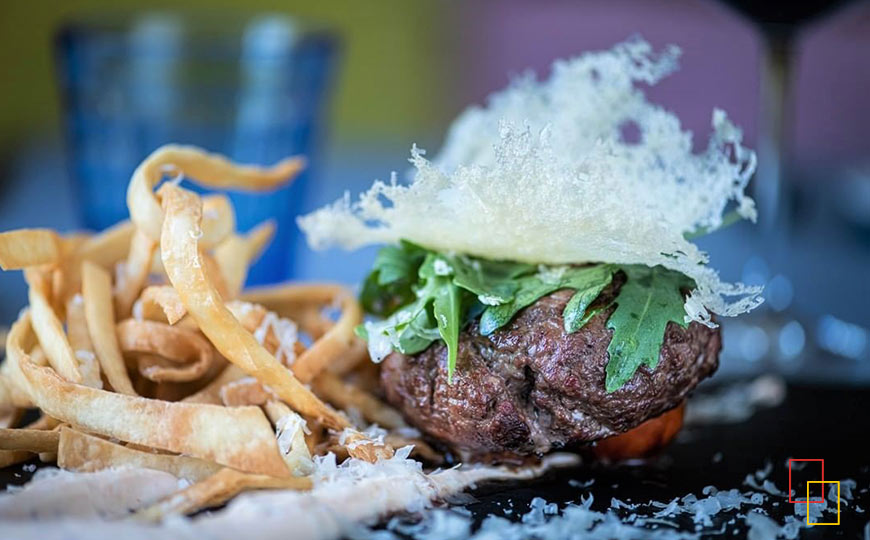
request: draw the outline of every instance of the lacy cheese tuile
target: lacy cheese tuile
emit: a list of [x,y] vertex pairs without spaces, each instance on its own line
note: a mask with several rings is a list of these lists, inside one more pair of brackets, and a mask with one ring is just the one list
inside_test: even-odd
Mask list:
[[[755,220],[755,203],[743,192],[755,168],[755,153],[741,145],[742,134],[720,109],[712,112],[712,133],[704,152],[692,153],[692,133],[683,130],[676,115],[648,101],[636,83],[654,84],[676,69],[680,49],[671,46],[656,54],[643,39],[632,39],[607,50],[553,63],[552,77],[542,82],[527,74],[490,98],[486,107],[471,107],[455,119],[439,156],[427,161],[424,151],[413,146],[410,160],[416,170],[408,184],[378,181],[354,203],[348,195],[331,205],[298,219],[313,249],[337,246],[349,249],[406,239],[436,251],[463,253],[489,259],[553,265],[595,262],[664,266],[693,278],[697,286],[685,300],[686,320],[714,326],[710,313],[731,317],[760,305],[760,288],[722,282],[702,251],[685,236],[718,228],[727,205],[733,205],[740,217]],[[638,141],[623,135],[628,130],[638,131]]]

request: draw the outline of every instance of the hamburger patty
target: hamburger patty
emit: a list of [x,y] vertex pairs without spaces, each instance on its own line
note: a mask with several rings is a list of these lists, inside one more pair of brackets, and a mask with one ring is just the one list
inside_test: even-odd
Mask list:
[[[678,405],[697,384],[716,370],[721,342],[720,332],[694,322],[686,329],[669,322],[658,365],[652,372],[643,365],[629,382],[611,394],[605,392],[605,367],[609,358],[607,350],[613,332],[604,326],[613,308],[600,312],[575,334],[564,333],[562,312],[574,291],[562,290],[542,298],[519,313],[515,319],[489,336],[479,335],[477,320],[460,334],[457,365],[452,384],[447,383],[447,348],[440,340],[415,356],[392,353],[382,362],[381,381],[388,401],[400,410],[409,422],[430,436],[446,443],[464,459],[511,460],[586,443],[626,431]],[[595,302],[604,306],[615,296],[621,283],[617,279]]]

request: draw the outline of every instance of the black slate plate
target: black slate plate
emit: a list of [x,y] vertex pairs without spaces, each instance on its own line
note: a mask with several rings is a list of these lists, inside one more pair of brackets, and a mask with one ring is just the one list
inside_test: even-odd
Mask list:
[[[787,458],[821,458],[825,460],[825,480],[856,480],[855,500],[841,507],[841,526],[815,527],[802,531],[800,538],[813,539],[833,538],[864,539],[863,532],[870,515],[870,388],[798,386],[789,385],[785,402],[778,407],[759,411],[748,420],[738,424],[711,425],[686,429],[678,440],[659,457],[639,465],[609,465],[590,463],[555,471],[538,480],[521,483],[483,486],[473,492],[474,501],[465,505],[477,523],[491,513],[513,519],[528,511],[530,501],[537,496],[563,506],[590,493],[594,494],[593,510],[607,511],[613,496],[630,504],[652,500],[665,501],[692,493],[701,497],[704,486],[713,485],[720,489],[750,489],[743,483],[746,475],[763,468],[768,462],[773,465],[769,478],[784,492],[788,485]],[[19,465],[0,471],[0,485],[21,485],[32,475]],[[773,496],[762,507],[780,523],[785,515],[794,515],[794,506]],[[747,528],[739,521],[731,527],[722,521],[713,528],[725,527],[723,538],[744,538]],[[684,531],[694,532],[694,525],[687,515],[678,521]],[[798,485],[796,472],[794,489],[803,490],[806,484]],[[585,488],[579,485],[593,479],[595,483]],[[856,513],[856,505],[864,509],[865,513]]]

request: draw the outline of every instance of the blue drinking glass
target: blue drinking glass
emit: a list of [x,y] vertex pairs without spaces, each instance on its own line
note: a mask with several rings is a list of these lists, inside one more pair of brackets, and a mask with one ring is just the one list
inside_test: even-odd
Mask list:
[[316,151],[323,134],[325,110],[335,68],[338,46],[336,36],[327,28],[281,15],[205,17],[201,14],[153,13],[139,15],[95,17],[70,21],[61,28],[56,43],[56,56],[64,106],[70,172],[75,184],[84,227],[99,230],[126,218],[125,188],[136,165],[152,151],[165,143],[193,144],[243,163],[270,165],[287,156],[302,154],[310,165],[292,184],[267,194],[231,192],[239,229],[244,231],[269,218],[278,222],[275,240],[249,273],[248,284],[280,282],[293,274],[291,250],[297,230],[294,220],[316,167]]

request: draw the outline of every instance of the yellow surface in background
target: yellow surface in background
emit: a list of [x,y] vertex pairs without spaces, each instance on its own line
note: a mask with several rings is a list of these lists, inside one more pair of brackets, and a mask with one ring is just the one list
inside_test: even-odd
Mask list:
[[58,130],[60,102],[54,75],[53,37],[59,23],[66,17],[103,10],[160,9],[170,8],[220,10],[226,9],[274,12],[314,18],[332,25],[342,34],[344,54],[335,94],[333,113],[334,134],[339,137],[388,136],[411,140],[422,134],[440,130],[444,126],[447,87],[438,31],[444,17],[445,3],[420,0],[248,0],[161,0],[144,2],[132,0],[0,0],[0,145],[31,135]]

